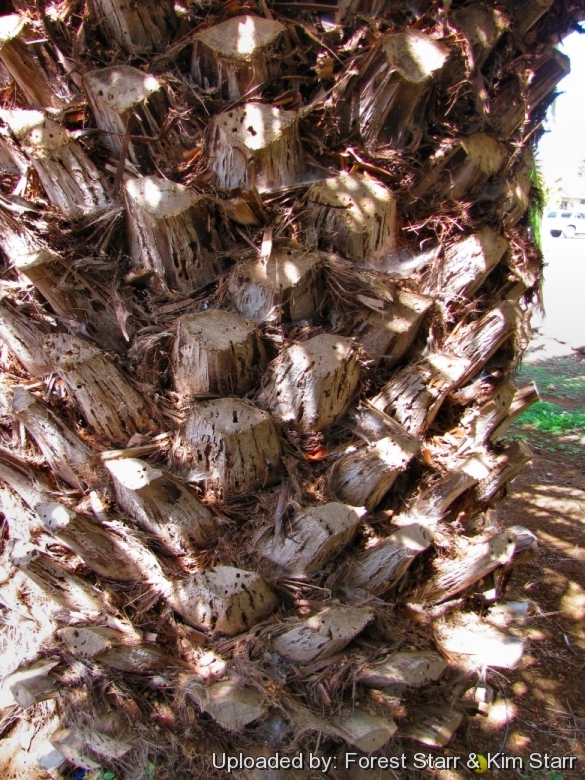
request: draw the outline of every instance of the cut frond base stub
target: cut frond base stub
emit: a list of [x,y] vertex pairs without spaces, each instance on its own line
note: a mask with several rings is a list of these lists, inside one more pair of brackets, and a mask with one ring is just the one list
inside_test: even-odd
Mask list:
[[141,0],[140,5],[120,0],[90,0],[89,5],[93,18],[106,37],[125,50],[150,52],[154,51],[159,52],[165,51],[177,29],[178,23],[172,0]]
[[212,514],[182,482],[172,475],[135,458],[117,458],[106,461],[106,467],[112,476],[116,502],[122,510],[135,520],[140,527],[157,539],[167,553],[174,556],[184,555],[194,548],[208,546],[217,533]]
[[392,415],[410,434],[419,435],[425,432],[434,419],[447,395],[478,373],[493,354],[511,337],[521,341],[524,336],[527,315],[513,301],[505,301],[479,319],[469,323],[461,322],[445,341],[443,353],[435,353],[398,371],[373,400],[372,404],[379,410]]
[[271,649],[286,660],[296,663],[304,663],[330,657],[344,648],[374,619],[373,609],[342,606],[328,608],[297,624],[293,624],[290,629],[274,638],[271,643]]
[[490,115],[490,124],[493,130],[501,137],[505,139],[512,137],[525,123],[531,111],[542,102],[549,99],[558,84],[570,71],[570,62],[568,56],[555,48],[546,47],[541,54],[534,57],[528,75],[527,83],[517,76],[507,80],[497,96],[493,100]]
[[450,246],[433,264],[422,285],[422,291],[430,296],[440,294],[449,300],[471,299],[504,255],[508,248],[508,241],[490,227],[486,226],[469,237]]
[[191,577],[175,584],[173,594],[168,598],[169,603],[189,625],[213,634],[234,635],[246,630],[270,615],[277,606],[277,599],[265,582],[257,573],[243,570],[228,566],[219,566],[213,569],[199,571]]
[[414,523],[399,530],[373,547],[359,554],[351,564],[342,581],[342,587],[357,588],[363,589],[374,595],[380,595],[399,582],[417,556],[429,548],[433,541],[432,531],[419,523]]
[[549,9],[555,0],[512,0],[511,4],[516,22],[516,32],[519,37],[523,37]]
[[90,485],[99,481],[97,470],[90,464],[95,455],[77,434],[65,425],[60,418],[46,404],[23,387],[14,387],[10,392],[10,410],[17,420],[22,423],[32,437],[55,474],[71,487],[78,490],[84,481]]
[[29,105],[34,108],[62,108],[70,97],[64,83],[57,75],[56,71],[49,75],[44,69],[34,54],[34,49],[30,42],[36,37],[35,31],[30,30],[29,21],[23,16],[14,14],[0,17],[0,59],[5,67],[20,89]]
[[9,690],[17,704],[26,709],[37,703],[50,699],[55,695],[59,687],[57,680],[50,675],[51,671],[58,665],[59,661],[41,660],[29,665],[6,678],[2,686]]
[[266,365],[265,352],[259,331],[254,323],[229,312],[218,310],[208,310],[199,313],[183,315],[178,321],[173,354],[175,385],[178,392],[185,398],[201,395],[241,395],[251,389],[259,373]]
[[32,377],[38,377],[48,373],[53,369],[47,355],[43,343],[47,333],[42,330],[27,316],[4,297],[0,297],[0,338],[8,347],[16,359]]
[[466,39],[471,57],[469,65],[478,70],[482,67],[502,35],[508,30],[509,20],[504,13],[481,3],[473,3],[454,12],[453,19],[456,26]]
[[108,651],[113,647],[129,645],[139,645],[142,640],[140,635],[129,626],[123,630],[105,625],[84,627],[80,626],[60,628],[56,633],[59,638],[74,656],[81,659],[93,658]]
[[183,438],[186,449],[190,452],[192,468],[185,468],[190,481],[204,481],[208,488],[224,495],[231,495],[249,492],[279,482],[281,474],[281,446],[275,423],[268,413],[257,408],[251,404],[234,398],[223,398],[212,401],[205,401],[194,404],[185,428]]
[[112,207],[112,203],[106,193],[101,174],[73,137],[71,133],[41,112],[16,109],[0,110],[0,116],[8,125],[30,160],[52,205],[68,219],[75,220],[96,215]]
[[438,648],[445,657],[467,669],[479,670],[488,667],[515,669],[523,657],[524,641],[488,623],[474,612],[451,614],[448,619],[436,621],[433,626],[434,638]]
[[81,558],[87,566],[101,576],[117,581],[136,582],[144,582],[164,593],[168,590],[159,562],[146,546],[140,543],[121,523],[105,522],[98,524],[95,519],[82,516],[55,502],[38,504],[36,510],[45,530],[63,542]]
[[442,150],[432,162],[421,180],[412,190],[412,198],[423,199],[427,202],[449,199],[460,200],[470,196],[493,176],[501,171],[507,161],[507,151],[505,146],[490,135],[483,133],[477,133],[455,143],[449,151]]
[[417,30],[412,29],[407,31],[383,36],[377,45],[356,87],[356,94],[348,98],[351,106],[348,131],[352,131],[357,125],[367,148],[373,149],[382,144],[390,144],[394,148],[416,148],[421,140],[420,128],[424,123],[425,110],[433,84],[433,79],[445,64],[448,56],[448,49],[429,36]]
[[127,180],[124,187],[131,256],[135,267],[152,270],[167,289],[188,294],[213,281],[222,270],[222,265],[217,255],[220,245],[219,238],[213,225],[213,218],[207,201],[192,190],[168,180],[155,176]]
[[87,755],[88,751],[110,760],[121,758],[132,749],[131,741],[124,741],[92,729],[83,729],[67,728],[57,731],[51,738],[51,742],[55,748],[71,762],[85,769],[98,769],[101,765]]
[[40,246],[34,247],[23,231],[18,234],[7,235],[10,230],[6,225],[2,225],[4,237],[0,241],[8,256],[21,276],[30,281],[51,306],[56,313],[71,320],[77,319],[87,332],[102,348],[123,354],[127,349],[129,343],[122,333],[118,321],[118,310],[119,298],[114,300],[96,290],[94,284],[70,269],[61,257]]
[[153,433],[157,426],[152,417],[152,412],[146,399],[136,391],[127,378],[121,373],[112,360],[98,349],[72,336],[60,334],[45,339],[46,354],[72,396],[77,402],[85,418],[97,433],[116,445],[124,446],[135,433]]
[[267,703],[258,691],[233,680],[226,680],[213,683],[209,687],[199,686],[189,688],[189,696],[195,698],[201,710],[209,715],[224,729],[233,733],[240,733],[245,726],[257,720],[266,714],[268,707]]
[[[453,433],[463,435],[461,449],[476,449],[489,444],[495,444],[508,428],[522,413],[540,399],[535,383],[531,382],[519,388],[509,381],[505,380],[489,392],[478,398],[477,402],[466,409],[461,419],[458,427]],[[455,392],[452,396],[454,401],[458,402],[460,394]],[[485,391],[479,379],[478,393]]]
[[462,543],[455,549],[452,557],[440,559],[435,565],[435,573],[429,582],[421,588],[413,598],[425,604],[437,604],[452,598],[466,591],[496,569],[509,568],[534,557],[537,553],[537,539],[531,532],[521,526],[512,526],[484,542],[476,544]]
[[343,714],[337,719],[337,725],[341,733],[348,742],[363,752],[368,753],[378,750],[392,737],[397,730],[397,726],[391,718],[372,714],[364,710],[356,708]]
[[29,577],[52,599],[64,608],[72,612],[79,613],[91,619],[96,619],[106,614],[106,604],[103,594],[98,590],[67,570],[49,555],[29,543],[18,541],[13,546],[10,555],[11,562]]
[[351,447],[349,451],[342,455],[331,468],[329,487],[332,495],[339,500],[355,506],[364,506],[370,510],[374,509],[382,500],[391,488],[399,474],[404,471],[420,449],[420,439],[410,435],[397,424],[390,421],[386,425],[387,435],[373,443],[361,448]]
[[149,143],[130,140],[128,147],[128,156],[132,163],[144,172],[153,172],[153,161],[164,166],[179,160],[184,148],[172,127],[161,136],[170,107],[163,84],[154,76],[127,65],[117,65],[85,74],[83,82],[98,128],[103,131],[100,142],[118,158],[122,152],[125,133],[152,139]]
[[196,34],[192,53],[191,74],[195,83],[205,90],[215,90],[221,98],[235,102],[245,95],[253,94],[255,90],[278,76],[283,64],[280,44],[286,28],[280,22],[244,14],[227,20]]
[[390,687],[398,692],[403,692],[405,688],[410,687],[418,688],[439,679],[448,666],[442,656],[432,651],[416,651],[412,652],[401,652],[391,653],[381,660],[365,665],[360,669],[357,682],[368,687]]
[[335,558],[352,539],[363,511],[340,503],[332,502],[319,506],[304,508],[296,513],[283,531],[271,534],[257,545],[256,554],[270,561],[289,576],[300,577],[312,574],[320,570],[330,561]]
[[434,748],[442,748],[449,743],[463,719],[463,714],[448,707],[438,708],[425,707],[413,709],[409,714],[408,723],[400,728],[400,735]]
[[360,369],[356,344],[352,339],[323,334],[301,343],[294,344],[282,353],[269,367],[262,391],[258,397],[258,403],[281,421],[299,431],[319,431],[341,418],[346,411],[357,391],[360,379]]
[[392,192],[381,183],[365,175],[342,173],[311,185],[307,193],[304,211],[301,219],[309,244],[314,246],[320,244],[329,245],[346,257],[376,269],[384,270],[384,261],[395,251],[396,235],[396,204]]
[[247,190],[255,186],[259,192],[263,192],[300,183],[306,178],[306,166],[303,149],[299,137],[297,112],[279,109],[259,102],[245,104],[219,114],[210,121],[206,148],[207,166],[215,175],[215,183],[220,189],[231,190],[239,188]]
[[314,317],[322,301],[323,297],[320,275],[321,260],[318,254],[314,252],[295,248],[284,248],[276,247],[265,262],[261,259],[250,260],[236,266],[232,272],[228,285],[229,297],[232,304],[241,315],[255,321],[299,321]]
[[399,290],[394,302],[386,304],[380,314],[369,309],[351,334],[366,352],[375,365],[382,364],[385,369],[391,368],[398,363],[408,350],[417,336],[423,322],[425,314],[429,311],[433,303],[432,298],[405,290]]

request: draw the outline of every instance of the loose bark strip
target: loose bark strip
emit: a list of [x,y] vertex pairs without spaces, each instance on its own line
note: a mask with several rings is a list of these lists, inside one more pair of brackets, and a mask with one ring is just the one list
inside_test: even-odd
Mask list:
[[94,520],[71,511],[61,504],[51,502],[37,505],[36,511],[45,529],[57,537],[78,554],[87,566],[101,576],[117,581],[137,582],[142,581],[154,587],[162,593],[168,592],[169,588],[157,558],[127,530],[121,523],[107,522],[98,523]]
[[106,194],[103,181],[100,173],[69,132],[40,111],[27,111],[18,109],[0,110],[0,117],[6,122],[26,153],[40,180],[50,202],[68,219],[74,220],[98,214],[112,207],[112,203]]
[[41,660],[29,665],[4,679],[4,685],[12,694],[17,704],[26,709],[38,703],[54,697],[59,687],[56,679],[50,676],[50,672],[58,665],[58,661]]
[[285,28],[281,23],[249,15],[234,17],[196,34],[192,55],[191,72],[194,82],[206,90],[215,89],[221,98],[231,101],[235,101],[278,76],[282,68],[282,48],[280,44]]
[[58,84],[62,88],[58,91],[63,92],[63,83],[56,83],[55,74],[48,74],[34,55],[34,50],[28,43],[36,36],[30,31],[28,21],[25,17],[14,14],[0,17],[0,59],[14,80],[18,85],[30,106],[34,108],[63,108],[65,94],[57,94],[54,88]]
[[398,652],[389,654],[382,660],[363,666],[358,675],[358,682],[369,687],[386,687],[391,686],[399,692],[407,687],[419,688],[432,681],[436,681],[443,673],[447,666],[446,662],[438,653],[430,651],[417,651],[413,652]]
[[507,240],[491,228],[486,226],[476,233],[461,241],[454,244],[445,251],[443,256],[434,263],[424,282],[422,291],[430,295],[442,294],[448,300],[462,298],[471,299],[483,283],[489,274],[502,258],[508,247]]
[[248,629],[270,615],[277,606],[277,599],[265,582],[257,573],[243,570],[228,566],[219,566],[213,569],[199,571],[187,580],[175,583],[174,592],[169,599],[171,606],[193,627],[216,634],[234,635]]
[[222,264],[216,254],[220,247],[207,201],[188,188],[157,176],[147,176],[139,179],[130,179],[125,183],[124,188],[131,256],[136,267],[142,267],[155,272],[161,282],[171,290],[190,293],[214,280],[222,269]]
[[70,335],[60,334],[46,339],[46,354],[70,393],[74,397],[86,419],[96,432],[111,442],[123,446],[136,433],[152,433],[157,427],[145,397],[140,395],[118,369],[113,361],[96,348]]
[[93,484],[99,479],[96,468],[91,465],[94,454],[80,438],[69,428],[62,421],[49,407],[22,387],[14,387],[11,392],[11,410],[17,420],[23,424],[36,443],[50,467],[58,477],[75,489],[79,489],[84,483]]
[[374,616],[373,611],[368,608],[342,607],[330,607],[300,623],[274,638],[271,643],[271,649],[285,659],[295,663],[304,663],[329,657],[340,651],[370,623]]
[[178,321],[173,353],[175,387],[186,399],[198,395],[241,395],[251,389],[261,369],[266,365],[265,351],[260,334],[254,323],[229,312],[218,310],[209,310],[198,313],[183,315]]
[[373,149],[380,144],[387,144],[395,148],[416,148],[420,142],[420,127],[425,121],[425,111],[434,76],[445,64],[449,50],[431,37],[411,28],[407,31],[383,36],[378,43],[358,82],[357,93],[352,99],[350,131],[357,125],[367,148]]
[[435,565],[435,572],[431,580],[419,589],[414,597],[415,600],[425,604],[437,604],[452,598],[466,591],[496,569],[513,567],[537,555],[537,539],[531,532],[521,526],[512,526],[482,543],[472,544],[461,542],[449,558],[440,558]]
[[199,402],[193,406],[184,431],[184,442],[192,456],[193,468],[189,473],[192,479],[204,479],[209,487],[227,495],[249,492],[280,481],[281,445],[275,424],[269,414],[239,399],[224,398],[213,401]]
[[387,304],[383,312],[379,313],[369,310],[365,317],[355,328],[352,332],[352,336],[358,340],[361,346],[372,360],[374,365],[378,365],[382,360],[384,368],[390,368],[396,365],[410,348],[420,329],[425,315],[429,310],[433,302],[431,298],[405,290],[399,290],[395,302]]
[[353,506],[364,506],[370,510],[374,509],[382,500],[391,488],[400,472],[404,471],[420,449],[420,440],[410,435],[396,423],[387,421],[384,427],[386,435],[374,443],[358,449],[353,447],[337,460],[330,470],[330,490],[333,496]]
[[144,461],[133,458],[120,458],[107,461],[105,465],[112,476],[116,501],[122,510],[135,519],[139,526],[156,538],[170,555],[179,556],[189,552],[195,547],[208,546],[217,533],[212,514],[179,479],[168,473],[152,467]]
[[403,577],[416,556],[427,549],[433,543],[433,536],[429,529],[418,523],[414,523],[401,529],[375,546],[358,555],[343,579],[343,587],[362,588],[375,595],[381,595],[395,585]]
[[296,512],[286,529],[279,534],[275,532],[261,542],[256,549],[256,554],[269,560],[286,572],[289,576],[302,577],[319,571],[331,560],[337,556],[352,539],[360,519],[362,513],[354,508],[340,503],[332,502],[320,506],[308,507]]
[[89,6],[95,20],[105,36],[123,48],[131,51],[165,51],[179,25],[172,0],[141,0],[139,5],[120,0],[90,0]]
[[63,607],[73,612],[78,612],[91,619],[96,619],[105,613],[107,609],[103,594],[76,576],[71,574],[60,564],[45,553],[28,543],[16,542],[10,555],[12,564],[20,569],[29,577],[51,598]]
[[476,189],[485,183],[493,176],[501,171],[507,159],[506,147],[491,136],[484,133],[476,133],[454,144],[450,152],[444,153],[441,158],[431,161],[430,166],[420,182],[412,190],[412,197],[426,201],[448,199],[457,200],[470,197]]
[[247,190],[255,186],[261,192],[302,182],[305,176],[305,161],[298,131],[298,114],[294,111],[281,110],[263,103],[247,103],[217,115],[210,121],[207,142],[207,166],[214,173],[217,186],[222,189],[232,190],[240,187]]
[[84,85],[98,127],[104,131],[101,141],[118,159],[121,155],[124,136],[128,131],[130,135],[153,139],[148,143],[130,140],[127,153],[131,162],[144,172],[153,172],[153,158],[164,164],[179,159],[184,148],[176,132],[171,129],[160,138],[170,107],[162,82],[152,75],[127,65],[117,65],[88,73],[84,77]]
[[398,728],[392,719],[377,715],[356,708],[350,712],[341,715],[337,721],[338,726],[345,739],[360,750],[369,753],[380,749],[391,738]]
[[358,356],[354,340],[323,333],[303,343],[295,344],[282,352],[269,367],[263,389],[258,397],[258,403],[283,422],[300,431],[319,431],[341,418],[349,406],[356,393],[360,378]]
[[305,210],[301,218],[309,244],[314,245],[320,243],[329,244],[346,257],[383,270],[385,260],[394,253],[396,236],[396,204],[393,194],[387,187],[368,176],[343,172],[313,184],[307,192]]
[[323,297],[320,269],[321,262],[319,255],[311,251],[288,248],[275,248],[265,263],[261,259],[251,260],[236,266],[231,274],[228,287],[231,302],[241,315],[255,321],[277,320],[294,321],[309,319],[315,316]]
[[233,733],[240,733],[246,725],[255,721],[266,714],[268,707],[267,703],[258,691],[232,680],[216,682],[207,687],[199,686],[189,688],[189,695],[196,699],[200,709],[208,714],[224,729]]

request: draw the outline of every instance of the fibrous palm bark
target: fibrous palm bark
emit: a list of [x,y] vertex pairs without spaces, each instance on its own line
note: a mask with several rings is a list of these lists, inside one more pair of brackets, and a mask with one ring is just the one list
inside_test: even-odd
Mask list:
[[[52,641],[5,680],[16,704],[60,716],[46,762],[115,767],[122,778],[223,776],[211,761],[211,752],[256,756],[305,754],[317,738],[324,756],[347,749],[394,754],[412,743],[443,747],[463,718],[448,684],[453,667],[518,663],[523,644],[489,624],[489,606],[502,597],[511,569],[535,553],[535,538],[523,527],[493,528],[488,510],[531,457],[524,444],[504,445],[500,438],[513,419],[538,398],[536,388],[512,383],[541,276],[541,256],[531,233],[533,150],[542,118],[570,64],[553,46],[585,13],[580,2],[443,3],[344,2],[337,6],[271,3],[126,3],[92,0],[86,6],[14,3],[14,13],[0,18],[0,55],[3,88],[0,133],[1,364],[0,501],[10,541],[2,550],[9,576],[27,576],[54,607]],[[341,765],[328,776],[345,778]]]

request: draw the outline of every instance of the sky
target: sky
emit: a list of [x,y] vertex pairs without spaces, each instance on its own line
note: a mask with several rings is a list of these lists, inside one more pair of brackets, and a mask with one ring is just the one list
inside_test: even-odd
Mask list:
[[[577,177],[577,169],[581,161],[585,160],[585,35],[571,33],[558,48],[571,59],[571,73],[559,83],[558,88],[562,93],[555,102],[554,113],[550,110],[544,127],[549,131],[540,140],[537,158],[547,185],[551,186],[556,179],[562,178],[567,190],[576,195],[581,193],[585,194],[585,178]],[[580,192],[573,192],[576,187]]]

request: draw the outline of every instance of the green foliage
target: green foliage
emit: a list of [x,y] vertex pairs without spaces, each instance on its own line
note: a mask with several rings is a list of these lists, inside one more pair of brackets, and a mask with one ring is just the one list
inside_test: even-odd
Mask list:
[[518,418],[518,423],[522,428],[531,427],[540,432],[547,433],[555,436],[570,432],[585,434],[585,410],[566,410],[556,404],[541,401],[535,404]]
[[532,184],[530,202],[528,210],[528,220],[531,227],[534,240],[540,251],[542,251],[542,220],[544,208],[546,203],[545,184],[544,177],[534,158],[529,174],[529,178]]

